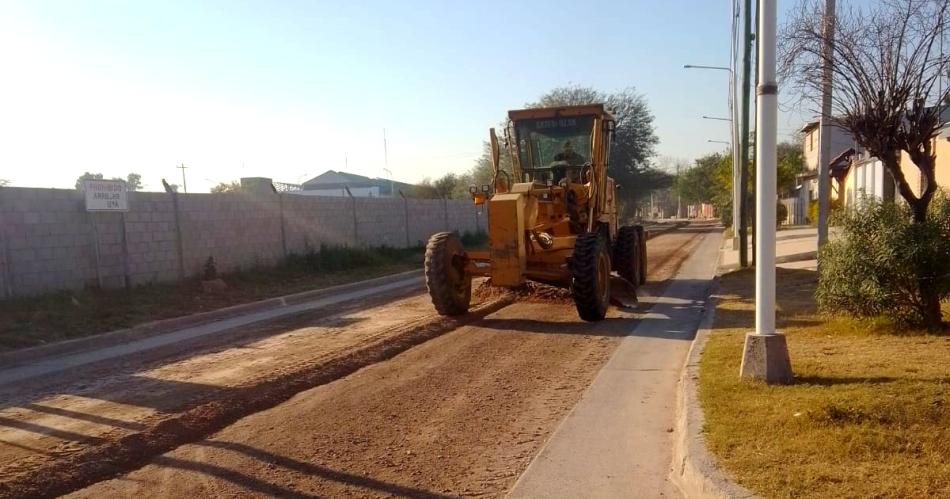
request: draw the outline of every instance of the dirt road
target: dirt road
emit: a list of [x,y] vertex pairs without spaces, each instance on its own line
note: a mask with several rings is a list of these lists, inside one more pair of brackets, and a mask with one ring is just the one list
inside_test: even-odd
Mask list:
[[[55,495],[131,470],[136,470],[74,492],[79,497],[148,495],[172,497],[274,495],[311,496],[498,496],[506,491],[606,360],[637,314],[612,310],[608,320],[595,324],[580,323],[570,302],[514,303],[495,298],[484,303],[463,323],[435,318],[425,295],[413,295],[388,303],[350,305],[349,309],[310,314],[247,330],[226,345],[198,344],[187,353],[136,359],[94,367],[34,385],[5,390],[0,418],[0,496]],[[656,294],[704,233],[687,229],[650,240],[650,292]]]

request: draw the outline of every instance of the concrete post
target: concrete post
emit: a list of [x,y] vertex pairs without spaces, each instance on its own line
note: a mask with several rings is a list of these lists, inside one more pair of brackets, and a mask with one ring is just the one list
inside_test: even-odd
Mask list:
[[448,219],[448,211],[447,200],[444,196],[442,199],[443,205],[444,223],[445,231],[449,231],[450,229]]
[[284,204],[284,193],[277,192],[279,208],[280,238],[281,238],[282,254],[285,259],[288,254],[287,248],[286,233],[285,225]]
[[179,279],[184,281],[185,275],[185,268],[183,246],[183,237],[181,225],[180,205],[179,198],[179,193],[174,191],[170,191],[173,203],[174,218],[176,234],[176,248],[179,265]]
[[758,31],[761,45],[758,68],[760,85],[757,89],[757,100],[756,155],[757,174],[756,179],[757,194],[756,241],[756,289],[755,332],[747,334],[740,372],[740,377],[759,379],[772,383],[788,383],[793,379],[785,337],[775,330],[776,293],[775,288],[775,232],[777,144],[776,26],[776,0],[759,0],[760,23]]
[[407,248],[411,247],[410,236],[409,220],[409,216],[408,199],[400,189],[399,194],[403,200],[404,210],[405,233],[406,247]]
[[352,194],[348,187],[344,186],[344,190],[346,194],[350,198],[351,202],[352,210],[352,223],[353,227],[352,231],[353,241],[353,246],[355,247],[359,246],[358,225],[358,218],[356,202],[356,198]]
[[95,270],[98,289],[103,289],[103,279],[101,269],[101,258],[99,234],[96,213],[87,210],[87,215],[90,221],[92,227],[93,241],[93,246],[95,265]]
[[131,276],[128,245],[127,226],[126,212],[121,212],[121,241],[124,277],[124,286],[126,290],[131,289]]

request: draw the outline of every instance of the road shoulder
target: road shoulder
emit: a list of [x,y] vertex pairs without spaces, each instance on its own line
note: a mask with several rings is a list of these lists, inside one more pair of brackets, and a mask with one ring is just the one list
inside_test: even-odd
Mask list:
[[715,315],[718,278],[714,282],[700,325],[692,344],[682,371],[677,392],[676,425],[674,431],[673,456],[673,467],[670,476],[685,498],[752,498],[756,497],[753,493],[731,481],[717,466],[715,458],[706,448],[703,430],[705,418],[698,396],[699,362],[704,348],[710,336]]

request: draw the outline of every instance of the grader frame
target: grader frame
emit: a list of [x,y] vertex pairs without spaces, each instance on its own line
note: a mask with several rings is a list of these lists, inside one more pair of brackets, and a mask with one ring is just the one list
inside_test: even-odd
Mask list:
[[493,172],[492,185],[470,187],[474,203],[487,205],[489,245],[488,251],[465,250],[454,233],[438,233],[429,240],[426,256],[426,281],[435,307],[443,315],[463,314],[469,307],[472,277],[489,276],[491,285],[515,288],[529,280],[570,288],[580,316],[587,321],[604,318],[611,295],[611,270],[616,271],[633,289],[645,279],[645,237],[641,226],[618,227],[616,184],[607,174],[615,121],[602,104],[509,111],[505,140],[512,164],[510,173],[499,168],[500,148],[494,129],[490,130]]

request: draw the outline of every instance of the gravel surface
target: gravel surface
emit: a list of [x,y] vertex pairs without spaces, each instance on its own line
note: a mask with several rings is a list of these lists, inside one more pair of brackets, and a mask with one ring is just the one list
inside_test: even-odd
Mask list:
[[[458,322],[435,316],[426,296],[416,295],[385,304],[367,303],[248,329],[240,340],[224,345],[198,345],[188,352],[156,352],[153,359],[136,359],[88,369],[68,381],[52,379],[5,394],[0,416],[0,496],[56,495],[99,481],[74,495],[88,497],[147,495],[172,497],[285,495],[294,496],[500,496],[508,489],[605,362],[637,313],[612,310],[608,320],[593,325],[579,321],[572,305],[556,296],[538,299],[485,298],[478,312]],[[650,240],[650,294],[658,294],[701,235],[683,230]]]

